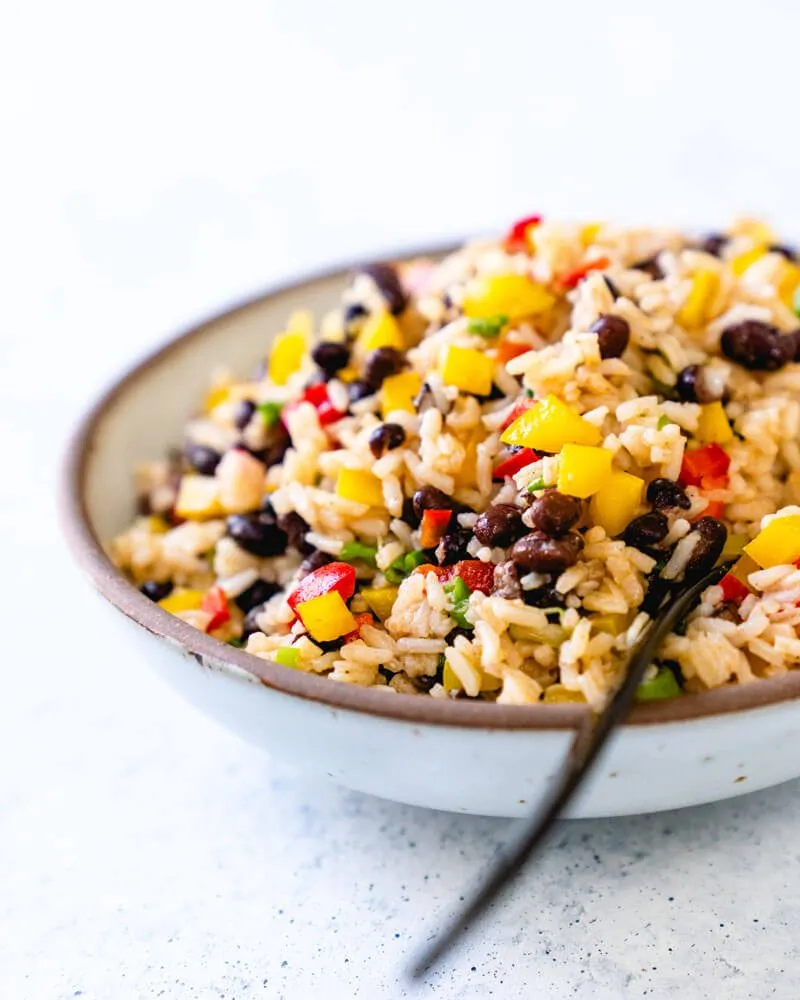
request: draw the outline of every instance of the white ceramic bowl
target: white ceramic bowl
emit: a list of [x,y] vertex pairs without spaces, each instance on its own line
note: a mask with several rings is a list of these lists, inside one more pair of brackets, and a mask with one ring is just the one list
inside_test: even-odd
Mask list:
[[[74,554],[127,633],[127,641],[141,644],[142,658],[191,701],[250,742],[309,771],[323,774],[346,786],[391,799],[439,809],[502,816],[529,814],[558,770],[586,709],[569,705],[515,707],[403,695],[342,684],[255,658],[193,629],[146,599],[112,567],[100,544],[126,526],[134,511],[131,471],[137,461],[162,456],[167,446],[181,442],[183,424],[203,395],[211,369],[221,364],[245,374],[268,352],[271,338],[293,308],[309,307],[318,315],[333,304],[347,279],[348,267],[280,287],[195,327],[143,361],[117,382],[93,408],[77,431],[66,460],[62,496],[63,525]],[[797,741],[800,731],[800,671],[775,679],[638,707],[617,734],[569,814],[582,817],[644,812],[703,803],[766,787],[800,775]]]

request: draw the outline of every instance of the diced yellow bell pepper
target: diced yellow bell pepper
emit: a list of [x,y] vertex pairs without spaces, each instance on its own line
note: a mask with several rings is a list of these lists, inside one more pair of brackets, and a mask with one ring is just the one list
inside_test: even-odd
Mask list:
[[295,609],[311,637],[320,642],[331,641],[356,630],[357,623],[341,595],[335,589],[319,596],[298,604]]
[[613,454],[609,449],[575,444],[567,444],[561,449],[557,489],[562,493],[581,498],[589,497],[607,484],[612,474],[612,464]]
[[336,484],[336,494],[343,498],[376,507],[384,505],[384,497],[381,482],[377,477],[368,471],[342,468],[339,472]]
[[494,369],[494,362],[488,355],[478,350],[451,345],[445,349],[441,364],[441,372],[444,383],[456,387],[462,391],[481,396],[488,396],[491,391]]
[[600,430],[580,416],[574,409],[551,394],[541,401],[533,405],[512,423],[502,434],[501,441],[507,444],[524,447],[557,454],[566,443],[597,445],[602,437]]
[[564,685],[557,683],[545,689],[542,700],[546,703],[585,703],[585,697],[581,692],[569,690]]
[[591,619],[591,623],[595,631],[602,632],[617,636],[626,631],[629,625],[630,615],[621,613],[607,613]]
[[744,552],[763,568],[768,568],[776,565],[793,563],[800,558],[800,515],[788,515],[783,517],[776,517],[750,542],[744,546]]
[[620,471],[613,471],[607,481],[593,496],[590,503],[590,515],[595,524],[602,526],[609,537],[614,537],[622,532],[634,517],[641,500],[645,481],[634,475]]
[[481,677],[480,690],[483,692],[490,692],[499,690],[503,684],[502,679],[483,671]]
[[449,692],[462,690],[463,686],[458,676],[447,661],[445,661],[443,672],[443,678],[442,683],[445,690]]
[[506,274],[502,275],[487,275],[475,278],[467,284],[462,307],[464,315],[470,318],[483,318],[500,315],[504,315],[512,322],[528,316],[541,314],[551,308],[555,301],[554,296],[541,285],[520,274]]
[[[748,555],[744,553],[731,568],[728,572],[738,580],[748,586],[748,577],[751,573],[759,571],[760,566]],[[724,549],[719,561],[726,561]]]
[[279,335],[275,338],[269,358],[269,365],[268,369],[269,377],[275,385],[285,385],[291,375],[299,370],[306,352],[308,341],[306,335],[296,332],[287,332]]
[[778,285],[779,295],[784,304],[789,308],[793,308],[795,295],[800,284],[800,268],[796,265],[789,262],[785,261],[783,272]]
[[158,602],[160,607],[172,614],[177,614],[184,611],[193,610],[199,610],[204,596],[204,591],[186,588],[175,588],[169,595]]
[[164,534],[169,530],[169,526],[165,520],[161,517],[156,515],[152,515],[145,518],[149,531],[153,534]]
[[697,271],[693,277],[692,284],[689,294],[680,309],[676,317],[680,325],[688,329],[694,329],[706,323],[713,315],[712,309],[720,287],[720,277],[716,271],[708,270]]
[[772,228],[766,223],[758,219],[747,217],[741,217],[736,220],[730,228],[731,235],[740,236],[745,236],[758,243],[766,245],[770,245],[777,242],[776,234]]
[[220,499],[219,484],[215,477],[187,474],[182,477],[175,505],[175,512],[177,516],[189,520],[203,520],[221,516],[224,512]]
[[347,366],[339,371],[336,376],[341,382],[347,383],[351,383],[357,380],[359,376],[359,372],[357,368],[353,366]]
[[400,588],[393,586],[376,588],[362,588],[360,593],[369,608],[381,621],[385,621],[390,615]]
[[382,416],[385,420],[390,413],[397,410],[414,413],[413,399],[421,389],[422,383],[421,377],[416,372],[404,372],[385,379],[382,386],[380,399]]
[[211,413],[215,408],[228,400],[230,395],[231,387],[227,384],[220,384],[212,387],[206,394],[203,405],[204,412]]
[[725,562],[742,555],[745,546],[748,540],[747,535],[729,532],[720,557],[721,561]]
[[603,227],[604,223],[598,222],[583,225],[580,234],[580,241],[585,248],[594,242],[598,234]]
[[696,437],[700,442],[724,444],[732,439],[734,435],[721,401],[702,405],[700,409],[700,415]]
[[742,276],[750,266],[765,255],[767,251],[766,245],[759,245],[734,257],[729,263],[730,268],[737,277]]
[[404,346],[404,338],[396,318],[387,312],[371,315],[364,323],[358,338],[358,345],[365,353],[381,347],[390,347],[402,350]]

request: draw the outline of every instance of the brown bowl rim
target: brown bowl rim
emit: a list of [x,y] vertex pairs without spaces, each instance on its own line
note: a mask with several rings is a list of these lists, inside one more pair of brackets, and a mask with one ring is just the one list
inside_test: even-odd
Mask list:
[[[173,641],[200,664],[221,664],[243,671],[273,690],[328,706],[331,710],[347,710],[410,723],[498,730],[559,730],[576,728],[586,716],[587,707],[575,705],[548,705],[508,706],[478,701],[442,699],[387,693],[381,690],[334,682],[325,677],[301,672],[259,658],[214,639],[167,613],[140,593],[111,563],[89,522],[84,491],[86,469],[98,428],[120,394],[189,341],[201,338],[208,329],[222,320],[260,305],[269,298],[323,280],[345,275],[365,264],[364,259],[314,270],[277,282],[262,291],[226,307],[174,336],[123,372],[88,410],[71,436],[64,459],[58,497],[60,519],[69,549],[98,592],[124,615],[155,636]],[[636,706],[625,724],[631,726],[672,723],[759,708],[800,697],[800,669],[774,678]],[[446,244],[367,257],[367,263],[380,259],[398,260],[439,255],[460,245],[451,241]]]

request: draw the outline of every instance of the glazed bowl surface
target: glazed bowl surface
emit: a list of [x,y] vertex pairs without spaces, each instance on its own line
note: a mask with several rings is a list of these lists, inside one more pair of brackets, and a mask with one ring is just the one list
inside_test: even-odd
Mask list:
[[[183,426],[207,387],[210,373],[220,365],[245,374],[268,353],[271,339],[293,309],[310,308],[318,316],[335,303],[352,268],[340,267],[322,274],[284,284],[191,328],[124,374],[91,409],[76,432],[66,457],[60,501],[63,527],[73,553],[101,597],[96,613],[113,612],[128,642],[140,645],[142,659],[196,706],[251,743],[307,771],[325,775],[342,785],[391,799],[438,809],[497,816],[528,815],[557,773],[586,709],[573,705],[501,706],[489,703],[429,698],[343,684],[256,658],[197,631],[152,603],[114,569],[101,544],[124,528],[134,514],[132,470],[137,462],[160,457],[181,439]],[[773,679],[637,707],[626,725],[620,728],[569,814],[578,817],[630,814],[694,805],[738,795],[800,776],[800,757],[795,752],[800,736],[800,670]]]

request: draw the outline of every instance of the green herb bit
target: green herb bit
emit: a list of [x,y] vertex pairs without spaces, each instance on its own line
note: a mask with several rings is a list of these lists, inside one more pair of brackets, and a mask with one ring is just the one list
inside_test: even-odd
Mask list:
[[659,418],[657,425],[657,429],[660,430],[664,429],[667,426],[675,422],[663,413]]
[[389,583],[397,585],[413,572],[415,568],[431,561],[427,555],[423,550],[416,550],[404,554],[395,559],[384,572],[385,577]]
[[374,568],[376,564],[377,547],[364,544],[356,541],[344,543],[339,553],[339,558],[343,561],[348,563],[359,560],[364,562]]
[[494,316],[479,318],[473,318],[468,322],[468,333],[476,334],[488,339],[498,336],[502,329],[508,322],[508,316],[500,314]]
[[227,640],[227,644],[231,645],[232,647],[239,648],[244,648],[246,644],[245,640],[241,638],[232,638]]
[[473,629],[475,625],[467,619],[466,614],[469,604],[470,590],[462,578],[458,577],[444,585],[445,592],[450,596],[452,605],[450,614],[460,628]]
[[282,409],[282,404],[271,402],[265,402],[258,405],[257,409],[261,416],[267,428],[273,427],[278,421],[280,417]]
[[529,493],[532,493],[547,488],[543,477],[539,477],[528,485],[527,489]]
[[406,554],[403,558],[403,567],[406,573],[410,575],[411,572],[419,566],[429,563],[430,559],[424,551],[420,549]]
[[275,651],[274,658],[277,663],[281,665],[293,668],[297,667],[300,655],[299,649],[292,647],[280,647]]
[[795,292],[793,298],[793,310],[798,317],[800,317],[800,287],[799,285]]
[[682,690],[674,673],[668,666],[661,666],[654,677],[641,683],[638,687],[636,693],[636,700],[642,702],[661,700],[682,695]]

